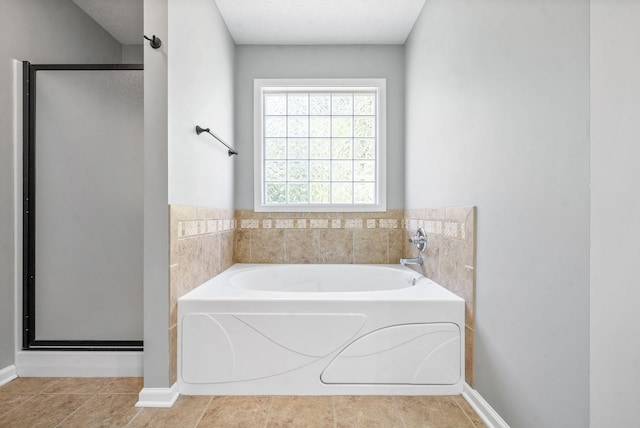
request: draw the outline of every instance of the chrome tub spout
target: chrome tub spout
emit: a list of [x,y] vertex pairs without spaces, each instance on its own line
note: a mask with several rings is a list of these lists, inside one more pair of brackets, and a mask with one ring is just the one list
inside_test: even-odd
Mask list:
[[418,256],[420,257],[414,258],[400,259],[400,264],[404,266],[405,265],[423,265],[424,261],[423,256]]

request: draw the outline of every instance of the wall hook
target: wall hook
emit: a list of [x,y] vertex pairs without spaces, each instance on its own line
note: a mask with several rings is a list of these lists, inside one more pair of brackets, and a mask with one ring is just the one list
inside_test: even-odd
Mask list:
[[150,42],[150,46],[154,49],[157,49],[161,47],[162,45],[160,38],[159,38],[154,35],[150,38],[145,35],[143,37]]

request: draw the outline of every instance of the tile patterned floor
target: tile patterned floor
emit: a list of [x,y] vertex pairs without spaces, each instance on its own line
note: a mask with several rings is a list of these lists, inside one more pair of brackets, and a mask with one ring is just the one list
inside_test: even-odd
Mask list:
[[319,396],[315,397],[299,396],[181,396],[171,409],[144,408],[140,409],[134,406],[143,383],[141,378],[20,378],[0,387],[0,428],[19,427],[151,427],[155,428],[208,427],[386,427],[475,428],[486,426],[461,396]]

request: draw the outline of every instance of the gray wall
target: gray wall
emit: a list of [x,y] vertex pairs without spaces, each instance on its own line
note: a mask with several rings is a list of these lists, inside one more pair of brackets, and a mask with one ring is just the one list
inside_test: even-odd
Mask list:
[[228,157],[226,149],[209,134],[196,135],[195,125],[209,128],[229,144],[234,146],[234,62],[235,46],[214,1],[208,0],[190,0],[187,8],[182,0],[169,1],[169,42],[171,46],[169,65],[169,203],[225,209],[233,209],[233,183],[234,165],[238,157]]
[[13,78],[12,59],[26,60],[36,63],[119,63],[121,59],[121,45],[100,27],[70,0],[2,0],[0,20],[3,35],[0,39],[0,257],[0,369],[6,367],[14,362],[14,231],[14,194],[13,190],[14,176],[13,161],[14,153],[12,127],[13,108],[12,104]]
[[387,209],[404,209],[404,98],[405,64],[404,47],[387,45],[331,46],[240,46],[236,47],[236,123],[235,127],[237,148],[241,155],[237,158],[235,204],[235,209],[253,209],[254,188],[253,161],[254,140],[253,79],[258,78],[387,78]]
[[500,0],[488,1],[460,0],[431,0],[426,3],[406,46],[407,63],[406,108],[406,208],[478,205],[477,241],[476,340],[475,388],[512,427],[588,427],[589,407],[589,8],[589,0]]
[[637,268],[640,257],[640,229],[637,224],[640,210],[640,194],[636,186],[640,181],[640,144],[640,123],[638,119],[640,108],[640,2],[625,0],[591,0],[591,300],[591,362],[590,366],[591,398],[591,427],[640,427],[640,414],[637,409],[637,382],[640,377],[640,342],[638,338],[640,289]]
[[143,50],[144,46],[142,45],[122,45],[122,64],[142,64],[144,59],[144,55]]
[[144,33],[157,35],[163,42],[163,46],[155,51],[148,43],[144,44],[144,184],[144,318],[144,388],[165,388],[169,386],[169,268],[169,241],[168,176],[168,94],[168,0],[144,0]]
[[234,46],[215,3],[209,0],[191,0],[187,9],[182,0],[145,0],[144,34],[156,34],[163,42],[162,48],[155,50],[144,43],[145,84],[145,174],[144,339],[145,343],[144,364],[144,388],[170,388],[169,317],[169,234],[168,204],[179,204],[227,209],[232,209],[234,159],[229,158],[225,150],[208,135],[196,136],[195,124],[209,127],[229,142],[233,143],[233,78]]

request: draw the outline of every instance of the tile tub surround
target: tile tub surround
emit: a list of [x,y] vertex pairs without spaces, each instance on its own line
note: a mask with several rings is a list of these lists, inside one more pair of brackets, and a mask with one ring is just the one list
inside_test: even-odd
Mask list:
[[170,376],[171,384],[177,380],[177,299],[234,264],[235,242],[235,226],[234,211],[202,207],[179,205],[170,205],[170,255],[169,259],[170,287],[170,323],[169,327],[170,347]]
[[251,210],[236,210],[236,263],[284,263],[288,264],[311,263],[358,263],[375,264],[398,263],[403,253],[403,233],[402,226],[404,210],[392,210],[376,213],[259,213]]
[[344,427],[360,426],[367,427],[442,427],[479,428],[486,426],[462,396],[294,396],[180,396],[172,408],[136,408],[137,394],[143,385],[142,378],[18,378],[0,388],[0,427],[15,427],[216,427],[244,426],[249,427],[289,427],[293,426]]
[[413,245],[408,243],[408,237],[420,227],[425,229],[428,239],[424,266],[414,268],[466,300],[466,330],[465,334],[466,380],[473,387],[473,359],[476,213],[475,207],[397,210],[377,213],[258,213],[251,210],[225,210],[179,205],[170,205],[170,324],[169,328],[171,357],[170,378],[172,383],[176,381],[177,357],[177,299],[236,263],[361,263],[372,264],[399,263],[400,258],[417,256],[417,251]]
[[475,275],[476,219],[476,207],[454,207],[452,208],[424,209],[411,209],[405,210],[403,247],[404,257],[415,257],[419,254],[416,246],[408,242],[409,236],[413,236],[420,227],[424,228],[427,235],[427,249],[423,254],[425,261],[423,266],[414,265],[410,266],[466,300],[465,364],[466,382],[473,387],[474,314],[475,304]]

